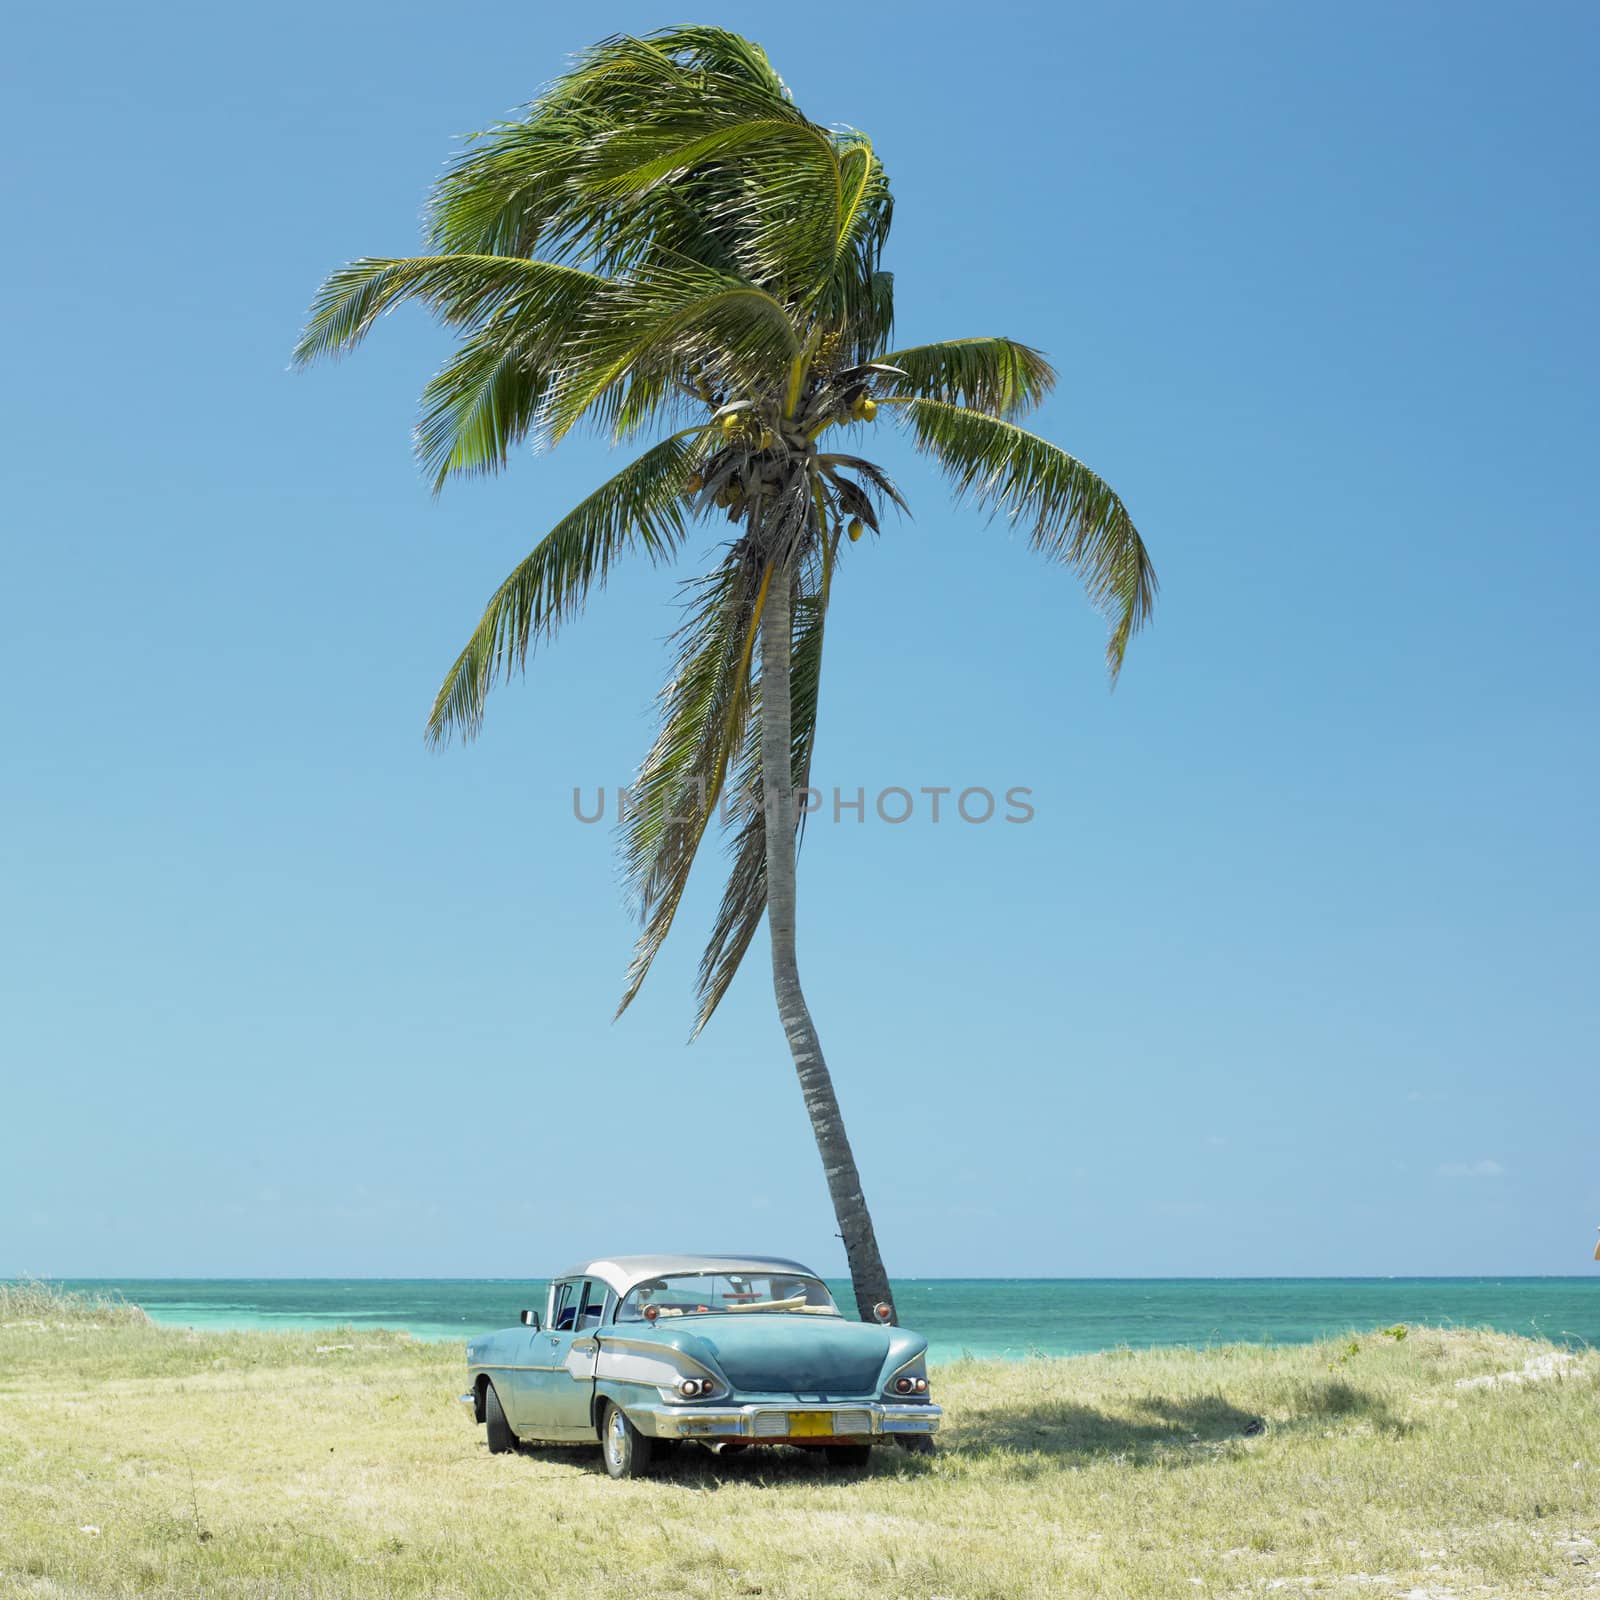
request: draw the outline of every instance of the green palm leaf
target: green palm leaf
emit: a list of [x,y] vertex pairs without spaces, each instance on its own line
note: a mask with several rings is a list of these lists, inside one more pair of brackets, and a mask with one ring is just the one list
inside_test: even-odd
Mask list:
[[[704,25],[672,25],[650,33],[643,41],[648,47],[682,64],[684,70],[714,75],[717,80],[739,85],[747,93],[785,102],[790,100],[788,89],[760,45],[730,30]],[[613,39],[597,49],[602,51],[621,42]]]
[[1056,372],[1040,351],[1010,340],[995,337],[952,340],[890,352],[878,358],[884,367],[901,369],[883,373],[880,386],[886,395],[935,399],[1000,416],[1015,416],[1037,405],[1056,384]]
[[[659,389],[662,377],[693,374],[712,387],[747,394],[775,374],[785,373],[801,347],[789,314],[781,302],[751,284],[704,271],[662,270],[616,283],[608,289],[588,336],[571,342],[568,368],[552,397],[547,424],[555,443],[596,406],[605,421],[626,413],[628,383],[635,380]],[[634,408],[636,423],[651,415],[650,407]]]
[[765,591],[765,570],[747,546],[737,546],[716,572],[692,585],[688,616],[678,633],[679,653],[673,672],[660,696],[662,728],[630,791],[630,803],[620,831],[624,876],[634,892],[642,926],[617,1012],[619,1017],[633,1001],[672,925],[701,842],[719,807],[730,763],[747,739],[751,708],[752,651]]
[[1096,474],[1059,447],[1011,423],[935,399],[903,401],[917,445],[940,461],[960,494],[1028,529],[1033,547],[1077,572],[1093,602],[1107,614],[1113,627],[1106,654],[1113,681],[1119,673],[1129,638],[1149,618],[1157,588],[1153,565],[1123,502]]
[[[705,1028],[734,979],[767,908],[767,842],[760,772],[758,682],[753,697],[735,791],[734,814],[742,818],[728,846],[731,862],[727,884],[698,970],[696,1036]],[[820,593],[798,595],[795,602],[791,695],[793,782],[799,791],[808,787],[816,730],[826,601]]]
[[596,275],[567,265],[492,255],[451,254],[410,258],[362,258],[331,274],[320,290],[293,357],[301,366],[323,356],[338,355],[357,346],[379,316],[406,300],[420,301],[446,325],[472,328],[498,312],[513,310],[523,319],[525,330],[553,348],[581,326],[583,313],[606,280]]
[[697,107],[697,113],[640,123],[605,140],[587,162],[579,183],[588,194],[616,199],[643,194],[697,168],[736,165],[739,157],[759,162],[776,182],[786,171],[793,181],[824,179],[836,192],[840,169],[833,141],[826,132],[798,114],[753,116],[725,122]]
[[533,429],[552,387],[553,375],[548,365],[528,349],[514,325],[486,329],[461,346],[423,391],[423,413],[416,431],[417,454],[438,493],[449,476],[493,472],[505,467],[510,449]]
[[892,277],[879,271],[880,258],[892,223],[893,203],[885,170],[864,135],[850,133],[839,139],[840,190],[830,254],[814,275],[818,280],[808,299],[808,306],[827,324],[851,330],[857,359],[866,360],[888,338],[892,324]]
[[480,134],[436,186],[430,209],[430,235],[440,249],[579,258],[610,272],[617,264],[647,262],[658,245],[709,263],[719,259],[719,250],[698,248],[727,230],[732,191],[724,185],[712,206],[679,208],[658,204],[661,179],[705,192],[705,178],[733,172],[728,153],[750,152],[752,140],[728,131],[758,120],[798,130],[810,129],[760,48],[722,29],[674,27],[643,39],[612,37],[589,51],[521,117]]
[[653,447],[589,496],[555,526],[495,592],[473,634],[440,687],[427,725],[430,741],[442,744],[453,732],[472,738],[481,726],[486,696],[496,677],[521,668],[533,644],[552,635],[563,619],[580,609],[594,585],[603,584],[613,562],[637,548],[654,560],[669,559],[681,545],[685,530],[681,496],[699,453],[698,431],[694,442],[675,435]]

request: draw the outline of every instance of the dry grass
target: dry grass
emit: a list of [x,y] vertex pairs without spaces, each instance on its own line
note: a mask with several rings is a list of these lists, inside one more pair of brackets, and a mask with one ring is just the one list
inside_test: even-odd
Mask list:
[[44,1329],[63,1329],[91,1325],[103,1327],[148,1326],[151,1320],[143,1309],[114,1294],[87,1295],[68,1291],[40,1279],[25,1278],[0,1282],[0,1332],[28,1326]]
[[461,1350],[388,1334],[192,1334],[59,1306],[0,1331],[0,1595],[371,1596],[806,1596],[982,1600],[1027,1596],[1280,1596],[1441,1597],[1600,1594],[1600,1364],[1592,1354],[1535,1365],[1541,1380],[1462,1388],[1459,1380],[1519,1370],[1551,1348],[1491,1333],[1415,1331],[1402,1341],[1377,1335],[1306,1348],[1131,1352],[1013,1364],[955,1363],[934,1376],[950,1420],[941,1453],[929,1459],[883,1450],[865,1477],[838,1479],[786,1450],[721,1461],[686,1451],[655,1480],[618,1485],[603,1475],[596,1452],[563,1449],[494,1458],[454,1397],[463,1384]]

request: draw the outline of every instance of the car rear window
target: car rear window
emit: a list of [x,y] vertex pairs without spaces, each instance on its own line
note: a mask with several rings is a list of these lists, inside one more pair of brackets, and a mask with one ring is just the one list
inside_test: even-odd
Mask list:
[[671,1274],[636,1285],[621,1301],[616,1321],[633,1322],[712,1314],[774,1314],[841,1315],[827,1288],[819,1280],[794,1273],[747,1272]]

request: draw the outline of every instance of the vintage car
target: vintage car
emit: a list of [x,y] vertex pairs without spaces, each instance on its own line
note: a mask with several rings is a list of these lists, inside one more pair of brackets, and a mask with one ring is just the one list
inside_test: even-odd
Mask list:
[[562,1273],[551,1282],[544,1311],[523,1310],[520,1325],[474,1339],[466,1346],[471,1389],[460,1397],[486,1429],[491,1452],[513,1451],[519,1441],[600,1443],[608,1472],[617,1479],[641,1475],[663,1442],[695,1441],[719,1452],[783,1443],[817,1450],[833,1466],[864,1466],[872,1446],[887,1439],[926,1449],[943,1413],[929,1398],[925,1338],[898,1327],[847,1320],[816,1273],[794,1261],[770,1257],[652,1255],[597,1260]]

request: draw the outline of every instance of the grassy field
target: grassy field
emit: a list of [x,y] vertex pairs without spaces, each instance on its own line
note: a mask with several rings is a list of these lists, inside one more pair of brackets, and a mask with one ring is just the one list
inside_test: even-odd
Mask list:
[[880,1450],[865,1476],[839,1478],[787,1449],[718,1461],[688,1449],[649,1482],[612,1483],[594,1451],[554,1450],[492,1458],[460,1405],[462,1352],[391,1334],[198,1334],[152,1326],[132,1308],[0,1292],[0,1595],[387,1596],[808,1596],[970,1600],[1023,1596],[1504,1596],[1600,1594],[1600,1360],[1497,1334],[1419,1330],[1308,1347],[1129,1352],[1011,1364],[962,1362],[935,1370],[935,1391],[949,1413],[942,1449],[931,1459]]

